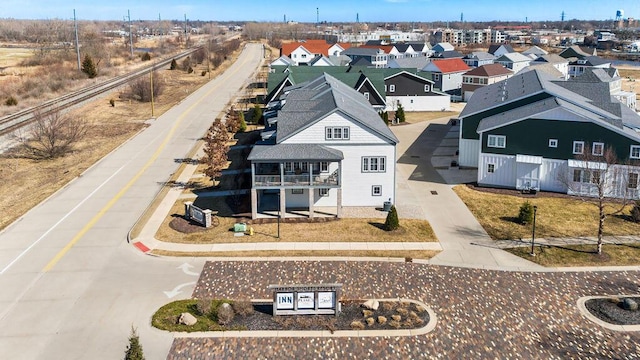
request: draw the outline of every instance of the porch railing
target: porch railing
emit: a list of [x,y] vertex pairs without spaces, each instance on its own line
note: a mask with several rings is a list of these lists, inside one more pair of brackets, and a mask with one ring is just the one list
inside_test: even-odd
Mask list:
[[339,184],[337,173],[329,174],[315,174],[310,177],[309,174],[293,175],[284,175],[284,183],[281,184],[279,175],[255,175],[255,182],[254,186],[297,186],[338,186]]

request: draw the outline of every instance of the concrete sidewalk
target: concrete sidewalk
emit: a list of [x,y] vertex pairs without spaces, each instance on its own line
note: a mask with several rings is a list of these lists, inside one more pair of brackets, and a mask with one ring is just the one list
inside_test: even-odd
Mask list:
[[[441,252],[425,263],[445,266],[520,271],[542,271],[567,270],[567,268],[550,269],[511,254],[502,249],[530,245],[530,239],[502,241],[492,240],[473,215],[452,189],[455,184],[468,181],[474,176],[472,172],[449,167],[450,160],[455,158],[459,127],[449,125],[449,118],[442,118],[433,121],[393,127],[394,134],[399,138],[397,166],[397,196],[396,206],[400,217],[425,219],[429,221],[440,242],[276,242],[209,244],[186,244],[165,242],[155,239],[155,234],[177,200],[196,197],[183,194],[184,187],[178,186],[171,188],[141,231],[138,237],[132,240],[142,249],[192,253],[205,252],[269,251],[392,250],[432,250]],[[571,239],[536,239],[536,244],[557,245],[596,243],[590,238]],[[191,180],[197,164],[187,164],[177,180],[177,184],[186,184]],[[640,240],[633,237],[607,238],[610,243],[623,241],[628,242]],[[202,194],[206,196],[226,196],[234,191],[213,191]]]

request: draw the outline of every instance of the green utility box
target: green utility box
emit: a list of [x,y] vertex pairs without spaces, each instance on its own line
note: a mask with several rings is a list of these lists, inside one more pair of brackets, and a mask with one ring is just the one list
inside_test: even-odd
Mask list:
[[234,226],[234,232],[246,232],[246,228],[247,229],[246,223],[235,223]]

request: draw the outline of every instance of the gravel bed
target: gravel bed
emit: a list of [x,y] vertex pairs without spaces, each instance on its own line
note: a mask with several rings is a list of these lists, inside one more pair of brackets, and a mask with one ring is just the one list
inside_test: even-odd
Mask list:
[[[599,298],[586,301],[585,306],[589,311],[593,315],[599,319],[608,323],[616,325],[640,325],[640,310],[633,311],[624,309],[622,301],[617,302],[610,298]],[[631,297],[629,298],[640,304],[640,297]]]
[[[236,315],[233,321],[226,326],[230,328],[245,328],[249,330],[354,330],[351,325],[353,321],[359,321],[364,325],[364,329],[375,330],[413,329],[425,326],[429,321],[429,316],[427,311],[418,307],[414,303],[381,302],[378,310],[369,315],[376,321],[370,325],[366,323],[366,319],[363,313],[364,309],[361,305],[361,301],[342,302],[342,311],[337,317],[332,315],[297,315],[272,317],[272,304],[255,304],[253,313],[244,317]],[[392,315],[398,315],[402,318],[396,323],[392,322]],[[385,317],[387,321],[382,325],[377,320],[379,316]]]

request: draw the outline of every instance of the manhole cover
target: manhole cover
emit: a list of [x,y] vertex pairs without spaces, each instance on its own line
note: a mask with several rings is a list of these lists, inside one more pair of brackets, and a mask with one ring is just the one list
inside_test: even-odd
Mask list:
[[438,195],[437,191],[431,191],[431,194],[434,195]]

